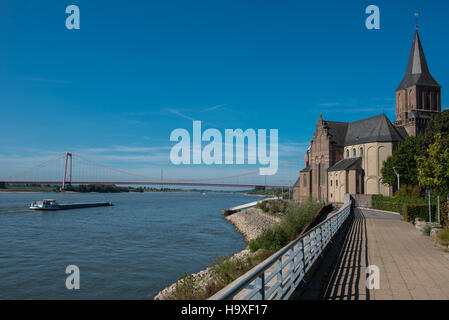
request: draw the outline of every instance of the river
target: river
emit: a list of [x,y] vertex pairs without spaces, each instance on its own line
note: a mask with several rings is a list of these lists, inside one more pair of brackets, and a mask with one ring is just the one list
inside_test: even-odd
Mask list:
[[[116,194],[0,193],[0,299],[145,299],[173,283],[185,273],[195,273],[207,267],[218,255],[236,253],[245,247],[244,239],[219,213],[223,209],[260,199],[260,197],[228,193],[122,193]],[[32,211],[27,209],[32,201],[52,197],[60,202],[111,201],[115,206],[59,211]],[[67,265],[77,265],[80,271],[80,290],[68,290],[65,286],[67,276],[65,272]]]

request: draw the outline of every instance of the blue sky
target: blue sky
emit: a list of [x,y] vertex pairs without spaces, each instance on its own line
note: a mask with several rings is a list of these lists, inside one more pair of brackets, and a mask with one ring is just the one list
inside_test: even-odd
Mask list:
[[[66,151],[71,151],[109,166],[150,175],[158,175],[162,167],[167,177],[212,177],[253,170],[251,166],[187,166],[175,167],[169,163],[170,132],[178,127],[192,130],[192,119],[201,120],[205,128],[230,129],[243,128],[279,129],[279,144],[280,162],[303,156],[311,138],[320,112],[326,120],[353,121],[385,112],[392,121],[395,116],[395,90],[404,74],[414,31],[414,12],[419,12],[420,35],[431,73],[443,87],[442,96],[443,108],[448,108],[446,88],[449,84],[449,65],[447,61],[449,26],[449,3],[445,1],[303,1],[109,1],[44,1],[2,0],[0,4],[0,136],[0,177],[33,165]],[[65,29],[65,7],[71,4],[79,5],[81,13],[81,30]],[[372,3],[380,7],[381,14],[381,30],[365,29],[365,8]],[[272,182],[295,180],[304,163],[301,159],[281,169]]]

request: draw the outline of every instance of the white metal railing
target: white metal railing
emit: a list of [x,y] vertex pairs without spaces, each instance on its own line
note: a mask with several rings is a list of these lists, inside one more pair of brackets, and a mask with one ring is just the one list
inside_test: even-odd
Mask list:
[[342,207],[339,211],[304,234],[290,243],[286,246],[212,296],[209,300],[273,300],[288,299],[303,279],[305,275],[349,216],[351,214],[352,204],[350,203]]

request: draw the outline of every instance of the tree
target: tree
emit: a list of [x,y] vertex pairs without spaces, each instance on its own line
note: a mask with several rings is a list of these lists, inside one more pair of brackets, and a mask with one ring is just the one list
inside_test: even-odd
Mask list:
[[425,131],[424,136],[422,142],[422,148],[420,154],[425,155],[427,149],[434,141],[436,133],[442,133],[444,136],[449,134],[449,110],[445,110],[440,113],[437,113],[433,115]]
[[[386,160],[381,171],[383,183],[385,183],[396,188],[397,186],[397,177],[392,167],[397,167],[397,170],[400,175],[401,184],[418,185],[419,183],[422,187],[424,185],[418,181],[418,165],[415,156],[418,155],[426,158],[428,155],[428,150],[430,145],[434,144],[436,135],[440,132],[442,141],[443,143],[448,135],[449,137],[449,110],[444,111],[433,115],[423,135],[421,134],[416,137],[407,137],[407,139],[401,142],[393,153],[393,155]],[[441,148],[449,148],[445,143]]]
[[427,150],[427,156],[416,156],[418,167],[418,180],[420,185],[424,187],[437,188],[441,191],[449,191],[449,135],[444,135],[438,132],[434,137],[434,141]]
[[440,193],[449,191],[449,134],[436,133],[434,137],[433,142],[427,150],[427,155],[421,156],[416,156],[416,159],[418,167],[418,179],[420,186],[430,189],[436,190],[438,198],[438,211],[440,206],[439,197]]
[[410,136],[403,141],[399,143],[396,150],[393,153],[384,163],[381,171],[382,175],[382,182],[396,188],[397,186],[397,177],[393,169],[394,166],[400,175],[400,180],[401,184],[414,185],[418,185],[418,178],[417,163],[415,157],[418,152],[419,152],[422,139],[422,136],[414,137]]

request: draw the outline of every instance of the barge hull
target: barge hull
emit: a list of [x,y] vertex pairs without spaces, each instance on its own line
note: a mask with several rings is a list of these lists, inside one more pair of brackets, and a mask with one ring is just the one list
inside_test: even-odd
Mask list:
[[57,207],[49,208],[32,208],[35,210],[52,210],[50,211],[57,210],[65,210],[82,208],[101,207],[106,206],[110,206],[114,205],[110,202],[92,202],[88,203],[73,203],[67,204],[61,203],[63,204],[58,204]]

